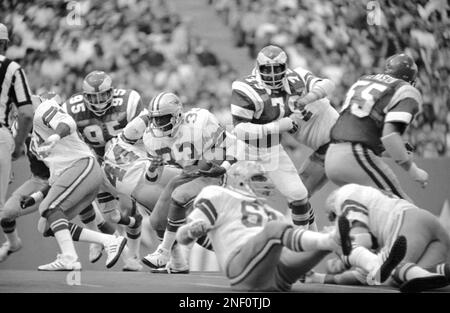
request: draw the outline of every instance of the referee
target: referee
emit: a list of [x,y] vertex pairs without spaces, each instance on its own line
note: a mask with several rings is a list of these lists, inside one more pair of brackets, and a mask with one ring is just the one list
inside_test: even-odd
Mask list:
[[[0,219],[2,213],[10,178],[12,160],[15,160],[24,154],[24,142],[32,126],[33,111],[29,86],[23,70],[20,65],[4,56],[7,49],[9,40],[6,26],[0,23]],[[16,106],[18,112],[17,127],[17,134],[14,139],[10,130],[9,117],[13,106]]]

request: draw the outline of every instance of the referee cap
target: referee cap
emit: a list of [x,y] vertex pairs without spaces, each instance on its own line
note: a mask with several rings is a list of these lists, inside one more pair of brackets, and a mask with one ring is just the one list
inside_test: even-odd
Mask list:
[[4,24],[0,23],[0,40],[7,40],[9,41],[8,35],[8,31],[6,26]]

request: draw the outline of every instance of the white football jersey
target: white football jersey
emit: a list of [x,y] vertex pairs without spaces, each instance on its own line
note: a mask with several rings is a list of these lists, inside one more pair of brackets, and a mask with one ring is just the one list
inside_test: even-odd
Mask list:
[[301,120],[299,127],[299,129],[294,136],[301,143],[307,146],[315,151],[323,145],[330,142],[330,133],[339,116],[339,114],[332,106],[327,98],[323,98],[305,106],[305,110],[311,113],[309,120]]
[[38,106],[34,114],[33,123],[33,132],[30,147],[31,151],[41,160],[46,164],[50,171],[50,184],[65,170],[71,166],[75,162],[83,158],[91,157],[95,158],[93,153],[87,145],[79,136],[75,129],[68,135],[59,140],[49,153],[43,154],[39,154],[37,150],[47,139],[50,136],[56,133],[56,129],[59,123],[64,123],[75,128],[75,120],[63,111],[56,101],[52,100],[47,100]]
[[188,217],[191,221],[201,220],[205,222],[213,228],[207,233],[211,241],[219,263],[222,269],[226,269],[226,262],[233,251],[245,243],[251,238],[261,232],[269,220],[284,220],[283,215],[255,198],[247,196],[224,187],[216,186],[206,186],[196,198],[194,202],[194,208]]
[[173,137],[155,137],[148,127],[144,134],[143,139],[147,153],[152,156],[162,156],[164,161],[168,164],[174,165],[187,171],[196,170],[197,166],[199,160],[224,160],[224,152],[226,149],[225,145],[230,141],[226,138],[231,136],[211,113],[204,109],[194,108],[184,113],[182,121]]
[[397,224],[398,217],[407,209],[416,207],[407,201],[397,197],[388,193],[372,187],[353,184],[349,184],[338,189],[335,203],[333,208],[338,216],[344,214],[346,215],[350,222],[354,221],[358,221],[366,225],[370,231],[377,239],[379,245],[382,246],[390,242],[391,236],[395,231]]

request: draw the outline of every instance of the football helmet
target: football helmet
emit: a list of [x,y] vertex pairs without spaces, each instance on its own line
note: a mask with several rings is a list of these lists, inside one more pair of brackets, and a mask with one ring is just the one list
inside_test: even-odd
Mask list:
[[275,188],[275,186],[271,179],[269,178],[260,163],[253,161],[239,161],[231,166],[227,172],[224,184],[227,187],[242,194],[249,196],[255,196],[261,198],[265,198],[270,196]]
[[83,95],[87,106],[90,111],[99,116],[104,115],[108,109],[112,106],[113,94],[112,80],[109,75],[102,71],[93,71],[86,76],[83,82]]
[[257,77],[264,86],[269,89],[279,89],[283,86],[283,82],[286,76],[287,68],[287,54],[282,49],[274,45],[270,45],[263,48],[258,54],[256,60],[256,73]]
[[155,137],[164,137],[174,135],[182,120],[183,106],[178,96],[173,93],[167,92],[160,93],[151,100],[148,108],[150,120],[150,130]]
[[396,54],[388,58],[385,65],[384,73],[396,78],[401,79],[411,84],[414,84],[418,73],[418,68],[413,58],[408,55],[404,53],[399,53],[401,54]]

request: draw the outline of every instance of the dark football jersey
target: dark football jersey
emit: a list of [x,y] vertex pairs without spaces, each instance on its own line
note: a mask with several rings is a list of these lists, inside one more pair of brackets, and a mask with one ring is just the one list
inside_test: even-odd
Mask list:
[[126,126],[129,121],[138,116],[142,109],[142,103],[139,95],[135,90],[114,89],[113,95],[112,106],[108,109],[104,115],[99,116],[88,109],[82,93],[75,94],[66,101],[63,105],[64,110],[73,117],[77,125],[78,131],[83,139],[96,153],[98,157],[103,157],[106,143],[112,138],[116,137],[122,130]]
[[360,78],[348,91],[342,108],[340,117],[331,131],[331,140],[335,142],[352,142],[364,144],[379,155],[384,149],[381,142],[383,127],[386,122],[399,122],[409,124],[413,119],[417,112],[421,109],[422,103],[421,95],[417,89],[405,81],[383,74],[367,75]]

